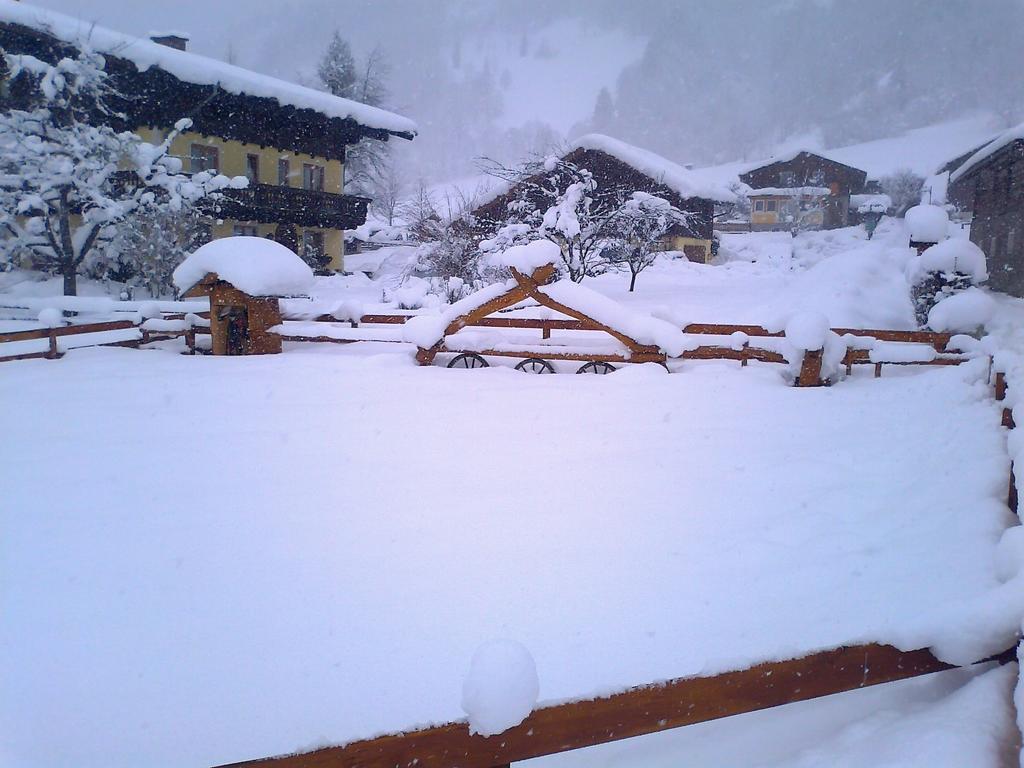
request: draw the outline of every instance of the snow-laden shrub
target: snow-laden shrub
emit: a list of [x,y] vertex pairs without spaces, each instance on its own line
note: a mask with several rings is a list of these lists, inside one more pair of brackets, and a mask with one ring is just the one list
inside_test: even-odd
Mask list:
[[971,333],[983,328],[995,312],[995,301],[981,289],[972,286],[960,292],[947,296],[933,306],[928,315],[927,324],[932,330],[940,332],[952,332]]
[[943,241],[925,250],[908,264],[907,276],[911,286],[911,296],[918,325],[931,327],[930,314],[933,308],[944,300],[983,282],[988,278],[985,255],[981,249],[969,240],[958,238]]

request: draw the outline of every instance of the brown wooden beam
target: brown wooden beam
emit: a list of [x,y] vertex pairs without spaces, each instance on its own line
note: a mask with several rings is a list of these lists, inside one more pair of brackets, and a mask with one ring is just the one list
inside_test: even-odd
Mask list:
[[[764,663],[751,668],[707,677],[683,678],[631,689],[605,697],[549,706],[535,710],[522,724],[489,738],[470,734],[465,721],[300,753],[231,764],[231,768],[385,768],[413,766],[417,768],[487,768],[805,700],[950,669],[951,665],[937,659],[926,649],[903,652],[891,646],[872,644],[825,651],[788,661]],[[1015,659],[1015,647],[992,659],[1005,662]]]

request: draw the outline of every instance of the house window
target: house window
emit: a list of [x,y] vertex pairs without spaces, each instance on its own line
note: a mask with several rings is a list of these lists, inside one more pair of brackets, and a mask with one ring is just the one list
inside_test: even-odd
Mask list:
[[303,164],[303,188],[308,190],[319,191],[324,191],[324,167],[316,164]]
[[1015,242],[1015,228],[1010,228],[1007,233],[1006,242],[1006,248],[1007,256],[1012,256],[1014,252]]
[[796,173],[792,171],[784,171],[779,173],[779,182],[781,187],[789,187],[796,186]]
[[775,212],[777,209],[777,201],[773,200],[768,200],[770,201],[766,201],[766,211],[771,212]]
[[303,234],[303,250],[304,260],[309,264],[321,268],[325,267],[328,261],[325,250],[323,233],[315,231],[305,231]]
[[756,200],[754,203],[754,210],[758,212],[764,211],[764,200]]
[[234,225],[233,230],[233,236],[258,236],[258,229],[256,225]]
[[220,168],[219,163],[219,151],[217,147],[208,145],[194,143],[190,145],[190,168],[192,173],[196,173],[206,171],[219,172]]
[[246,154],[246,176],[251,183],[259,183],[259,156],[256,154]]
[[994,259],[998,258],[998,244],[999,246],[998,236],[994,235],[990,237],[990,241],[988,257]]
[[278,185],[283,186],[290,186],[290,163],[289,159],[282,158],[278,160],[277,167]]

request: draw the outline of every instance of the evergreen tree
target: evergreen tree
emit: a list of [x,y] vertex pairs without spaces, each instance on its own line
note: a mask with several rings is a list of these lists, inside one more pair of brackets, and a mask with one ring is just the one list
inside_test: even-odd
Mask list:
[[349,43],[340,37],[340,33],[336,30],[328,47],[318,65],[317,73],[322,87],[333,95],[345,98],[355,99],[357,76],[356,64]]
[[[381,50],[375,47],[360,66],[357,62],[349,45],[336,30],[327,49],[319,63],[317,72],[321,87],[334,95],[372,106],[382,106],[387,96],[386,79],[389,67]],[[387,173],[389,149],[386,143],[376,139],[362,139],[359,143],[348,148],[346,156],[346,186],[354,193],[375,197]]]

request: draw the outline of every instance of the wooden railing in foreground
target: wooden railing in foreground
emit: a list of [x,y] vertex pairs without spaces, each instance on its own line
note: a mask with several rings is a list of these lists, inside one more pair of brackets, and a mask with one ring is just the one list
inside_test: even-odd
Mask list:
[[[489,738],[470,734],[467,723],[463,721],[300,753],[234,763],[219,768],[431,768],[493,768],[520,761],[843,692],[951,669],[953,665],[940,661],[927,650],[901,651],[891,646],[870,644],[825,651],[788,661],[764,663],[750,668],[708,677],[681,678],[658,684],[634,688],[605,697],[548,706],[535,710],[522,724]],[[1015,659],[1015,647],[986,660],[1004,663]]]

